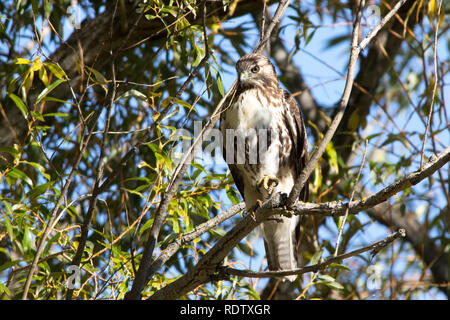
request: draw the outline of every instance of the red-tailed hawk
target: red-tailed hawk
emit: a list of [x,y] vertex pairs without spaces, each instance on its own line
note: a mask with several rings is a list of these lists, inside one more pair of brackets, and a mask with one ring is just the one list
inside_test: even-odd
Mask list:
[[[227,107],[221,115],[220,127],[222,132],[224,145],[224,156],[239,191],[244,199],[248,211],[254,210],[259,201],[264,201],[274,192],[290,193],[296,179],[301,173],[307,161],[307,139],[304,122],[298,105],[290,94],[280,88],[274,67],[268,58],[259,54],[251,54],[241,57],[235,66],[238,73],[238,89],[231,102],[224,105]],[[299,216],[286,217],[280,215],[263,222],[260,227],[264,242],[269,270],[290,270],[298,267],[297,258],[297,252],[299,237]],[[300,200],[307,202],[307,184],[300,196]],[[290,276],[286,279],[291,281],[295,280],[296,276]]]

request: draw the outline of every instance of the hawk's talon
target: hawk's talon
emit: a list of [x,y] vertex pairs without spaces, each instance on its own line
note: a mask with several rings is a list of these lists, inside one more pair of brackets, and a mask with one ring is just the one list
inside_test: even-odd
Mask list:
[[261,200],[257,199],[255,205],[247,211],[245,212],[249,214],[250,214],[253,220],[256,221],[256,217],[255,212],[262,207],[263,202]]
[[267,199],[271,196],[274,191],[274,188],[279,185],[280,180],[276,177],[272,175],[265,175],[264,177],[260,178],[257,182],[256,187],[259,193],[262,194],[261,188],[262,186],[263,190],[268,194],[264,197]]
[[262,207],[263,203],[264,202],[259,199],[257,199],[256,202],[255,208],[256,207],[255,211],[260,208]]

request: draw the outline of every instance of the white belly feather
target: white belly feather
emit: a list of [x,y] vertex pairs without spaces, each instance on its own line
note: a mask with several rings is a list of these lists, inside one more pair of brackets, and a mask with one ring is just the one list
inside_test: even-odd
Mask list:
[[[275,191],[289,194],[294,184],[293,169],[285,166],[280,166],[280,148],[283,148],[279,133],[278,123],[283,123],[285,118],[292,118],[283,107],[283,103],[280,102],[277,106],[270,106],[268,101],[259,93],[257,89],[251,89],[241,94],[238,101],[231,106],[226,112],[225,118],[226,122],[225,127],[229,129],[242,130],[242,132],[253,130],[259,134],[265,133],[269,134],[272,129],[277,133],[270,138],[270,146],[264,151],[258,154],[262,157],[258,159],[258,169],[255,176],[248,174],[248,164],[237,164],[238,169],[242,171],[244,179],[246,205],[249,208],[255,205],[258,199],[264,201],[263,197],[254,191],[256,187],[254,182],[267,175],[277,176],[281,180],[275,190]],[[258,150],[258,139],[253,138],[248,140],[250,150]],[[286,132],[280,134],[288,135],[287,128],[283,127]]]

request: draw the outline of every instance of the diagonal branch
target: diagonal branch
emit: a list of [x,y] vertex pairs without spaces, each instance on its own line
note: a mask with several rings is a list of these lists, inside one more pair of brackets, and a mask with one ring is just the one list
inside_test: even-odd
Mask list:
[[[280,20],[291,1],[292,0],[284,0],[279,2],[279,4],[275,13],[269,25],[266,30],[262,30],[262,35],[260,40],[254,50],[254,53],[261,53],[269,40],[271,36],[272,32],[275,27],[280,21]],[[263,15],[264,17],[264,12]]]
[[191,231],[187,233],[183,234],[178,238],[167,246],[154,262],[150,265],[149,272],[150,274],[154,274],[158,270],[174,255],[175,255],[182,246],[190,242],[219,224],[230,218],[239,212],[245,209],[245,203],[241,202],[207,221],[198,226]]
[[382,240],[350,252],[331,257],[322,262],[309,266],[290,270],[276,271],[257,272],[249,270],[243,270],[226,267],[221,267],[216,270],[218,278],[222,280],[229,280],[231,275],[237,276],[257,278],[274,278],[292,275],[299,275],[310,272],[316,272],[324,269],[332,263],[338,263],[345,259],[355,256],[371,250],[373,255],[377,253],[398,238],[404,238],[406,235],[404,228],[399,230]]

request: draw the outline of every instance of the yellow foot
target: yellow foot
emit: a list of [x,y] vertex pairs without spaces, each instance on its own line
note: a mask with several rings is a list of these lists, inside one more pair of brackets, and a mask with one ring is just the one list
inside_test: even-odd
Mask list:
[[270,197],[274,191],[274,188],[278,185],[280,181],[277,177],[270,175],[266,175],[257,181],[256,187],[259,192],[259,193],[263,194],[263,189]]
[[295,214],[294,210],[293,210],[289,208],[285,205],[282,207],[285,211],[285,215],[288,216],[293,216]]

